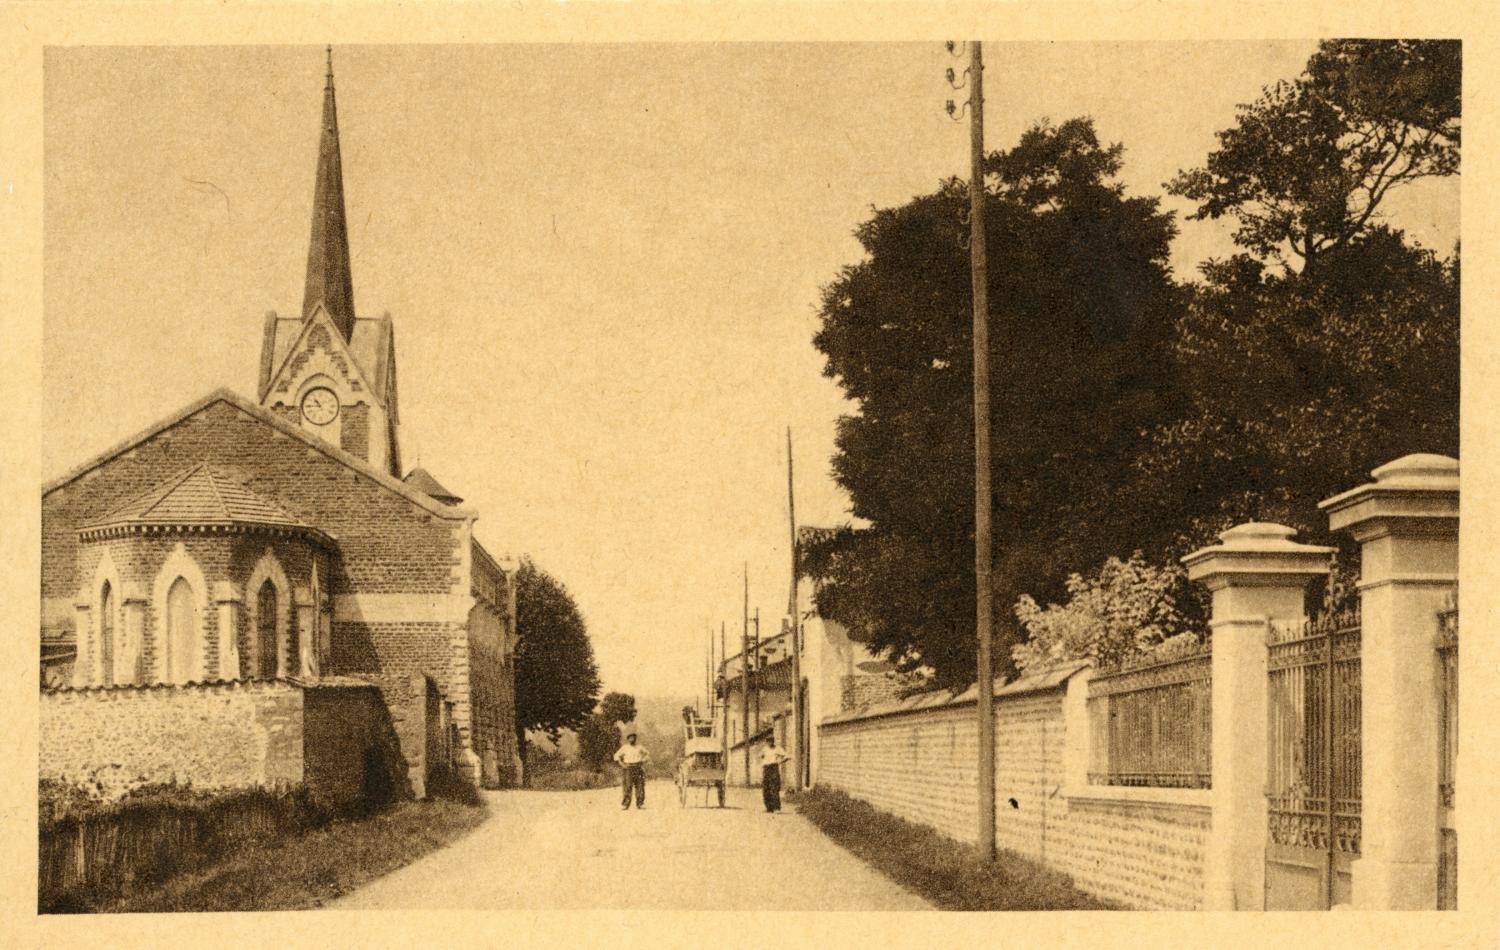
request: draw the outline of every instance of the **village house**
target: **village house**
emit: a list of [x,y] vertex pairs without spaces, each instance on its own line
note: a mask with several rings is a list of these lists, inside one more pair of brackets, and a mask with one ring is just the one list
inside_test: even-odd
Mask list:
[[452,771],[474,785],[501,787],[517,777],[513,652],[516,640],[514,566],[487,553],[474,534],[477,513],[420,467],[402,474],[394,321],[357,314],[354,304],[331,60],[326,78],[304,299],[299,314],[266,315],[255,400],[220,388],[45,485],[42,491],[42,659],[41,776],[65,781],[172,782],[207,788],[299,783],[334,799],[356,797],[374,781],[420,797],[435,774]]

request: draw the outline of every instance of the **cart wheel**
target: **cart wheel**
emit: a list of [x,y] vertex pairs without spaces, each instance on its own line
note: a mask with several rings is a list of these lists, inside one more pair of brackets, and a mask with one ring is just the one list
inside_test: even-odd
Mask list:
[[721,808],[725,806],[725,797],[726,799],[725,785],[723,782],[719,782],[716,787],[717,787],[718,804]]

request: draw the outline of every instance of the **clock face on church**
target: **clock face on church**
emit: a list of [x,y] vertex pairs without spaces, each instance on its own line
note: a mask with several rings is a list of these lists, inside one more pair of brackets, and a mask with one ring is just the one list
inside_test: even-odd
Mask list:
[[327,388],[319,387],[309,390],[302,398],[301,409],[305,418],[314,425],[327,425],[337,417],[339,410],[339,400],[334,392]]

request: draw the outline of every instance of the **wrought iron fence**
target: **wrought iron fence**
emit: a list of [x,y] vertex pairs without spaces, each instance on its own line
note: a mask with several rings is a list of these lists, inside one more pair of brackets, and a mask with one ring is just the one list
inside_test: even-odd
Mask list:
[[1361,630],[1359,610],[1355,609],[1321,616],[1298,624],[1268,624],[1269,720],[1268,804],[1270,841],[1276,844],[1354,855],[1360,854],[1361,819]]
[[1211,768],[1211,644],[1206,641],[1192,652],[1157,661],[1134,661],[1098,668],[1089,685],[1090,756],[1089,783],[1099,785],[1189,788],[1210,788]]

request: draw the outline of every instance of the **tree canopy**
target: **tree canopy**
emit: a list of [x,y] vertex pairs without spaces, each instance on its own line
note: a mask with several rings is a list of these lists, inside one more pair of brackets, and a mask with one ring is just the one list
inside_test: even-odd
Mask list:
[[[1140,646],[1117,619],[1174,630],[1200,621],[1194,593],[1168,564],[1236,521],[1274,520],[1327,539],[1317,501],[1359,483],[1374,466],[1411,452],[1458,453],[1459,260],[1415,245],[1382,218],[1389,194],[1417,179],[1457,174],[1460,131],[1458,43],[1406,41],[1322,42],[1299,78],[1266,86],[1263,97],[1241,109],[1201,168],[1183,172],[1167,188],[1199,203],[1194,218],[1233,217],[1241,253],[1205,264],[1197,281],[1178,284],[1166,269],[1174,224],[1150,196],[1127,196],[1116,180],[1124,149],[1100,143],[1088,119],[1037,125],[986,162],[986,224],[989,259],[997,655],[1030,664],[1077,651],[1116,652]],[[869,527],[832,530],[803,549],[821,610],[906,667],[930,664],[942,686],[972,680],[974,672],[973,508],[970,299],[965,186],[952,180],[900,207],[876,210],[856,231],[866,255],[825,287],[815,343],[858,412],[840,419],[832,471]],[[1101,645],[1099,623],[1119,634]],[[1028,631],[1037,642],[1012,651]]]
[[586,719],[578,730],[580,760],[591,770],[597,772],[601,770],[619,746],[622,738],[616,724],[633,722],[636,717],[636,704],[633,695],[617,692],[611,692],[606,694],[600,702],[598,711]]
[[555,743],[561,730],[579,728],[595,706],[601,685],[586,622],[566,586],[537,566],[530,558],[522,558],[516,579],[516,621],[518,640],[515,657],[516,715],[518,729],[544,731]]
[[1218,145],[1201,167],[1184,171],[1168,184],[1169,192],[1200,202],[1192,218],[1234,217],[1239,223],[1235,241],[1259,257],[1280,260],[1287,249],[1309,269],[1321,255],[1345,246],[1378,221],[1379,208],[1392,189],[1421,178],[1451,175],[1458,171],[1460,138],[1461,46],[1458,41],[1382,40],[1334,40],[1321,43],[1300,77],[1267,86],[1258,100],[1240,107],[1236,124],[1218,133]]
[[[1092,498],[1124,459],[1138,452],[1145,427],[1168,412],[1173,394],[1162,386],[1178,293],[1166,270],[1173,225],[1152,198],[1130,197],[1116,180],[1124,148],[1101,145],[1089,119],[1033,126],[1013,149],[989,156],[985,207],[993,320],[991,347],[997,603],[1008,604],[1024,591],[1057,592],[1070,570],[1097,562],[1114,549],[1122,519]],[[879,210],[855,231],[867,254],[825,288],[815,343],[827,358],[826,370],[859,405],[859,413],[840,419],[833,470],[869,529],[839,531],[808,551],[808,565],[819,579],[818,608],[869,636],[873,645],[907,664],[929,664],[945,683],[973,674],[973,512],[970,285],[964,185],[950,181],[901,207]],[[1002,640],[1016,641],[1014,620],[1003,620]]]

